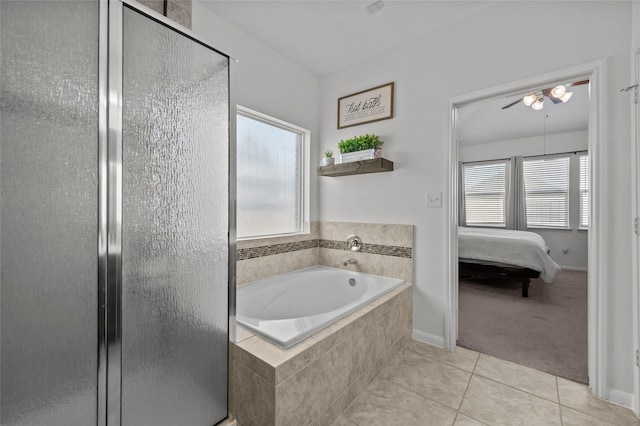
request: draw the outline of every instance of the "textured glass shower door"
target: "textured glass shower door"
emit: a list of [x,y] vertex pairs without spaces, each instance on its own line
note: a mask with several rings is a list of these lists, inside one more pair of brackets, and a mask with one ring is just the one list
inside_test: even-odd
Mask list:
[[121,372],[121,423],[126,426],[155,425],[212,425],[227,417],[228,342],[229,212],[229,58],[157,21],[151,19],[124,5],[122,21],[122,190]]
[[95,425],[98,414],[98,289],[97,228],[98,204],[98,56],[99,1],[1,1],[0,6],[1,28],[0,45],[0,143],[0,200],[1,386],[0,423],[4,426],[58,426]]

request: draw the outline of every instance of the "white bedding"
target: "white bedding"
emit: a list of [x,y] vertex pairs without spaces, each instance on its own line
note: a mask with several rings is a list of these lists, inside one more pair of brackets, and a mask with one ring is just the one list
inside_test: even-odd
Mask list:
[[543,281],[550,283],[561,268],[547,253],[547,247],[543,239],[540,235],[531,232],[500,229],[475,228],[459,227],[459,259],[472,259],[496,262],[525,267],[540,272]]

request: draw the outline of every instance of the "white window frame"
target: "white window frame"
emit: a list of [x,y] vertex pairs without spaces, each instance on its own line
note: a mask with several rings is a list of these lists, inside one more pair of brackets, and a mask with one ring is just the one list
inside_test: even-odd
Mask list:
[[[570,230],[572,221],[571,212],[571,154],[564,153],[560,154],[549,154],[524,157],[524,163],[528,161],[562,158],[568,158],[568,166],[567,175],[568,179],[567,194],[567,226],[554,226],[534,225],[530,225],[527,217],[527,228],[530,229],[559,230]],[[525,204],[526,202],[526,179],[525,181]],[[523,166],[523,179],[524,177],[524,165]]]
[[262,122],[266,124],[299,134],[301,138],[301,147],[302,151],[300,156],[301,160],[300,189],[302,193],[299,198],[301,200],[300,213],[300,229],[294,232],[270,234],[265,234],[252,236],[238,237],[238,241],[270,238],[306,234],[310,234],[310,144],[311,134],[309,130],[265,114],[237,105],[236,114],[244,116]]
[[[509,159],[495,159],[497,160],[479,161],[472,161],[463,164],[463,168],[468,166],[481,165],[503,164],[505,168],[505,189],[503,203],[503,223],[501,224],[484,223],[472,224],[466,223],[466,227],[478,227],[501,228],[506,228],[507,224],[509,188],[510,188],[510,163]],[[465,187],[463,188],[465,199],[466,199],[466,182],[465,183]],[[466,200],[465,201],[466,206]]]

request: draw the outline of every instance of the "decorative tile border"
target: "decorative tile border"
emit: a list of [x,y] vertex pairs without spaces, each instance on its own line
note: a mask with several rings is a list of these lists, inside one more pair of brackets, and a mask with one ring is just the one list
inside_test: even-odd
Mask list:
[[[361,253],[373,254],[406,258],[412,258],[412,248],[386,245],[363,243]],[[325,240],[320,240],[320,248],[327,248],[331,249],[349,251],[348,245],[345,241]]]
[[373,244],[363,244],[362,252],[365,253],[406,258],[412,258],[412,248],[404,247],[383,245]]
[[[237,261],[245,260],[267,256],[297,251],[314,248],[326,248],[330,249],[348,251],[349,249],[346,242],[341,241],[317,239],[288,243],[284,243],[250,248],[237,249]],[[412,248],[404,247],[364,243],[361,252],[362,253],[390,256],[405,258],[412,258]]]
[[236,255],[238,261],[285,253],[320,247],[318,238],[310,240],[277,244],[248,248],[238,249]]

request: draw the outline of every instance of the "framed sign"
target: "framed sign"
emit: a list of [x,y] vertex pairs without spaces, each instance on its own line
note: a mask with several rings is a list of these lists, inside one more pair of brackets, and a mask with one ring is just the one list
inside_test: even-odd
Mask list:
[[339,129],[362,124],[372,122],[393,118],[393,109],[394,83],[391,82],[386,84],[342,97],[338,99],[338,115],[337,128]]

